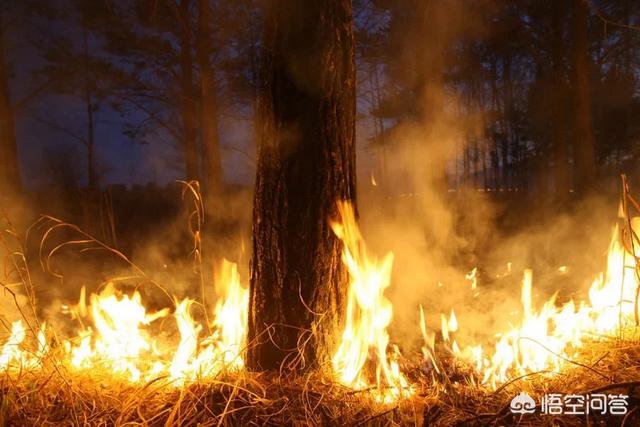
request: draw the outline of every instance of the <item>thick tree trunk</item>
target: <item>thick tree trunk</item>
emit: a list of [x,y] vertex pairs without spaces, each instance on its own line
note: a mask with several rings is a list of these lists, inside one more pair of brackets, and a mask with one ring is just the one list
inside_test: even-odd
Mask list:
[[593,128],[589,82],[588,41],[587,29],[588,11],[588,4],[581,0],[573,0],[572,35],[573,43],[572,68],[574,104],[572,110],[574,114],[573,121],[573,154],[576,166],[576,189],[581,193],[588,191],[594,184],[596,176]]
[[181,71],[180,80],[182,104],[182,108],[183,142],[182,140],[185,165],[186,180],[199,180],[196,129],[196,107],[193,74],[192,35],[190,11],[190,0],[180,0],[180,20],[179,25],[181,25],[180,40],[180,67]]
[[13,110],[10,97],[8,82],[8,77],[4,54],[4,47],[2,34],[0,29],[0,195],[14,194],[21,189],[20,180]]
[[290,363],[301,348],[301,369],[330,360],[338,337],[347,285],[347,273],[341,261],[341,243],[334,235],[327,221],[336,214],[336,200],[347,200],[355,203],[355,74],[351,0],[316,0],[309,2],[294,0],[269,0],[266,13],[266,26],[259,111],[261,128],[254,205],[253,256],[251,265],[248,366],[254,369],[276,369],[281,366],[291,367]]
[[205,169],[203,174],[205,193],[205,198],[210,201],[215,201],[222,195],[223,187],[223,174],[218,129],[218,121],[214,73],[209,56],[211,37],[211,13],[208,0],[198,0],[198,24],[197,59],[200,75],[201,109],[202,148],[204,153]]

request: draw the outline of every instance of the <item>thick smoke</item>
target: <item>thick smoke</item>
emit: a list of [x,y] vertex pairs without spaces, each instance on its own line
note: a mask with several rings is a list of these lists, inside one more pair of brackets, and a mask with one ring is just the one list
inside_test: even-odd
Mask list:
[[[520,285],[525,268],[533,268],[534,303],[537,308],[557,290],[559,303],[571,298],[584,299],[593,280],[606,266],[606,253],[613,228],[617,221],[618,201],[615,192],[575,202],[570,210],[557,208],[546,199],[524,198],[514,193],[480,191],[473,185],[455,187],[445,175],[465,145],[465,135],[476,130],[465,128],[464,122],[456,122],[444,113],[434,126],[410,125],[400,127],[389,136],[391,142],[385,150],[386,173],[374,177],[376,186],[361,172],[359,209],[364,237],[371,248],[380,256],[390,250],[395,254],[391,288],[387,292],[394,305],[391,339],[410,348],[419,342],[419,305],[424,306],[429,329],[439,330],[441,313],[447,315],[454,309],[460,324],[459,341],[469,343],[485,342],[521,318]],[[465,276],[477,267],[477,289],[472,291],[472,281]]]

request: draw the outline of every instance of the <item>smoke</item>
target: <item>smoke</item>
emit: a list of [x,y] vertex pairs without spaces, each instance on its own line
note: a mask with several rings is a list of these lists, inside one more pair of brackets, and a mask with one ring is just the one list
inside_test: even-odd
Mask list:
[[[583,299],[594,278],[605,268],[608,243],[617,218],[618,202],[615,194],[605,194],[575,201],[569,210],[558,209],[551,203],[531,195],[524,197],[516,192],[510,194],[480,191],[472,185],[456,189],[447,181],[445,172],[456,159],[456,148],[463,147],[468,130],[443,115],[435,126],[409,125],[400,127],[392,133],[385,154],[386,172],[375,177],[375,186],[368,180],[361,180],[359,206],[364,237],[373,251],[381,256],[389,250],[395,254],[391,288],[387,293],[394,306],[392,340],[411,347],[420,341],[418,324],[420,304],[427,314],[427,326],[433,330],[439,330],[441,312],[446,315],[454,308],[460,325],[458,341],[470,343],[484,342],[520,319],[520,285],[525,268],[533,268],[534,303],[538,307],[556,291],[560,303],[572,298]],[[476,267],[477,289],[473,291],[471,280],[465,276]]]
[[[428,58],[410,60],[413,75],[426,75],[427,84],[419,87],[415,119],[398,121],[398,125],[377,136],[372,159],[359,159],[359,203],[360,223],[366,242],[380,257],[390,250],[395,254],[391,288],[386,292],[394,305],[391,340],[412,348],[421,340],[418,324],[420,305],[424,306],[429,329],[439,330],[441,312],[447,314],[454,308],[460,324],[459,341],[470,343],[483,342],[520,319],[520,285],[525,268],[533,269],[534,304],[538,307],[557,290],[559,303],[572,298],[583,299],[594,278],[605,268],[606,253],[616,219],[618,195],[614,192],[573,200],[570,208],[559,208],[551,201],[552,195],[534,191],[523,194],[516,191],[485,191],[474,185],[478,177],[471,176],[464,185],[457,182],[463,152],[493,139],[481,108],[470,107],[465,89],[459,91],[440,76],[428,76],[442,71]],[[444,20],[446,24],[436,37],[438,46],[425,49],[427,56],[438,61],[445,48],[457,39],[492,32],[488,27],[480,28],[472,13],[454,5],[455,14],[437,13],[430,18]],[[404,39],[405,47],[388,69],[405,69],[406,53],[425,54],[411,44],[417,40],[429,44],[421,34],[424,29],[417,25]],[[360,124],[359,146],[371,143],[362,134],[368,127]],[[466,274],[477,268],[477,290]],[[431,22],[433,28],[443,27],[443,22]],[[454,14],[454,24],[447,18]]]

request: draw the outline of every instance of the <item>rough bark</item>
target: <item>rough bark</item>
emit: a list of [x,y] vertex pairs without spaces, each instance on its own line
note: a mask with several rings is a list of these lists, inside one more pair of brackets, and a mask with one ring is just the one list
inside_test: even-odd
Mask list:
[[214,72],[209,55],[211,38],[211,12],[208,0],[198,0],[198,23],[197,58],[199,72],[201,103],[201,122],[202,142],[205,164],[203,176],[206,200],[215,201],[221,196],[223,187],[223,176],[218,128],[218,116]]
[[572,141],[573,151],[576,167],[576,190],[580,193],[586,192],[594,185],[596,172],[595,161],[591,98],[589,87],[588,36],[587,30],[588,10],[588,4],[581,0],[573,0],[572,32],[573,48],[572,54],[573,106],[573,136]]
[[5,62],[2,32],[0,30],[0,195],[12,194],[16,192],[21,188],[20,181],[15,130],[14,117],[12,105],[10,97],[8,82],[8,75]]
[[300,370],[327,361],[335,349],[347,285],[347,273],[341,261],[341,244],[331,231],[328,220],[336,215],[336,200],[349,200],[355,203],[355,71],[351,0],[317,0],[306,2],[295,0],[270,0],[267,5],[264,49],[259,107],[260,131],[254,205],[253,256],[251,265],[248,366],[254,369],[276,369],[281,366],[289,367],[297,354],[302,355]]
[[193,75],[192,32],[190,14],[190,0],[181,0],[180,3],[180,61],[181,110],[183,130],[183,149],[185,164],[186,180],[199,180],[196,126],[196,107]]

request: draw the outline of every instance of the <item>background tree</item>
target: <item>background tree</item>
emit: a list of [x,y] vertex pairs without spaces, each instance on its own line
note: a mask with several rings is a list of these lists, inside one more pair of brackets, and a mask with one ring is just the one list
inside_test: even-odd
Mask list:
[[591,189],[596,177],[591,96],[588,28],[588,4],[580,0],[573,0],[573,5],[571,25],[572,43],[573,41],[571,64],[573,88],[573,139],[572,144],[573,152],[576,162],[576,186],[579,191]]
[[197,60],[199,68],[200,94],[201,104],[201,124],[202,146],[205,161],[204,174],[205,191],[209,201],[220,197],[223,189],[223,175],[218,127],[218,121],[217,102],[214,71],[210,60],[210,46],[213,41],[211,27],[212,22],[210,5],[208,0],[198,0]]
[[19,173],[19,166],[15,130],[13,107],[9,89],[9,73],[5,56],[5,39],[4,35],[7,25],[3,18],[3,7],[0,5],[0,192],[7,193],[14,193],[19,190],[21,181]]
[[328,220],[336,214],[336,200],[346,200],[355,203],[355,71],[351,0],[320,0],[312,2],[300,2],[296,0],[270,0],[266,11],[262,77],[259,111],[261,127],[254,201],[253,254],[251,267],[248,365],[254,369],[277,369],[302,343],[306,366],[328,361],[334,349],[333,341],[339,336],[340,315],[346,290],[347,274],[341,260],[341,245],[330,228]]
[[59,121],[49,113],[35,117],[40,121],[48,125],[55,131],[63,133],[84,147],[86,155],[86,185],[89,193],[94,194],[99,187],[99,174],[97,170],[96,147],[97,136],[95,130],[100,110],[105,106],[108,89],[114,69],[110,63],[99,56],[100,50],[91,31],[91,27],[95,21],[101,19],[92,4],[83,0],[74,0],[72,13],[59,13],[44,4],[39,10],[39,18],[52,21],[57,28],[65,27],[67,31],[58,31],[34,38],[34,43],[39,49],[43,64],[34,74],[42,74],[49,83],[49,93],[74,97],[82,105],[83,119],[80,123],[66,124]]

